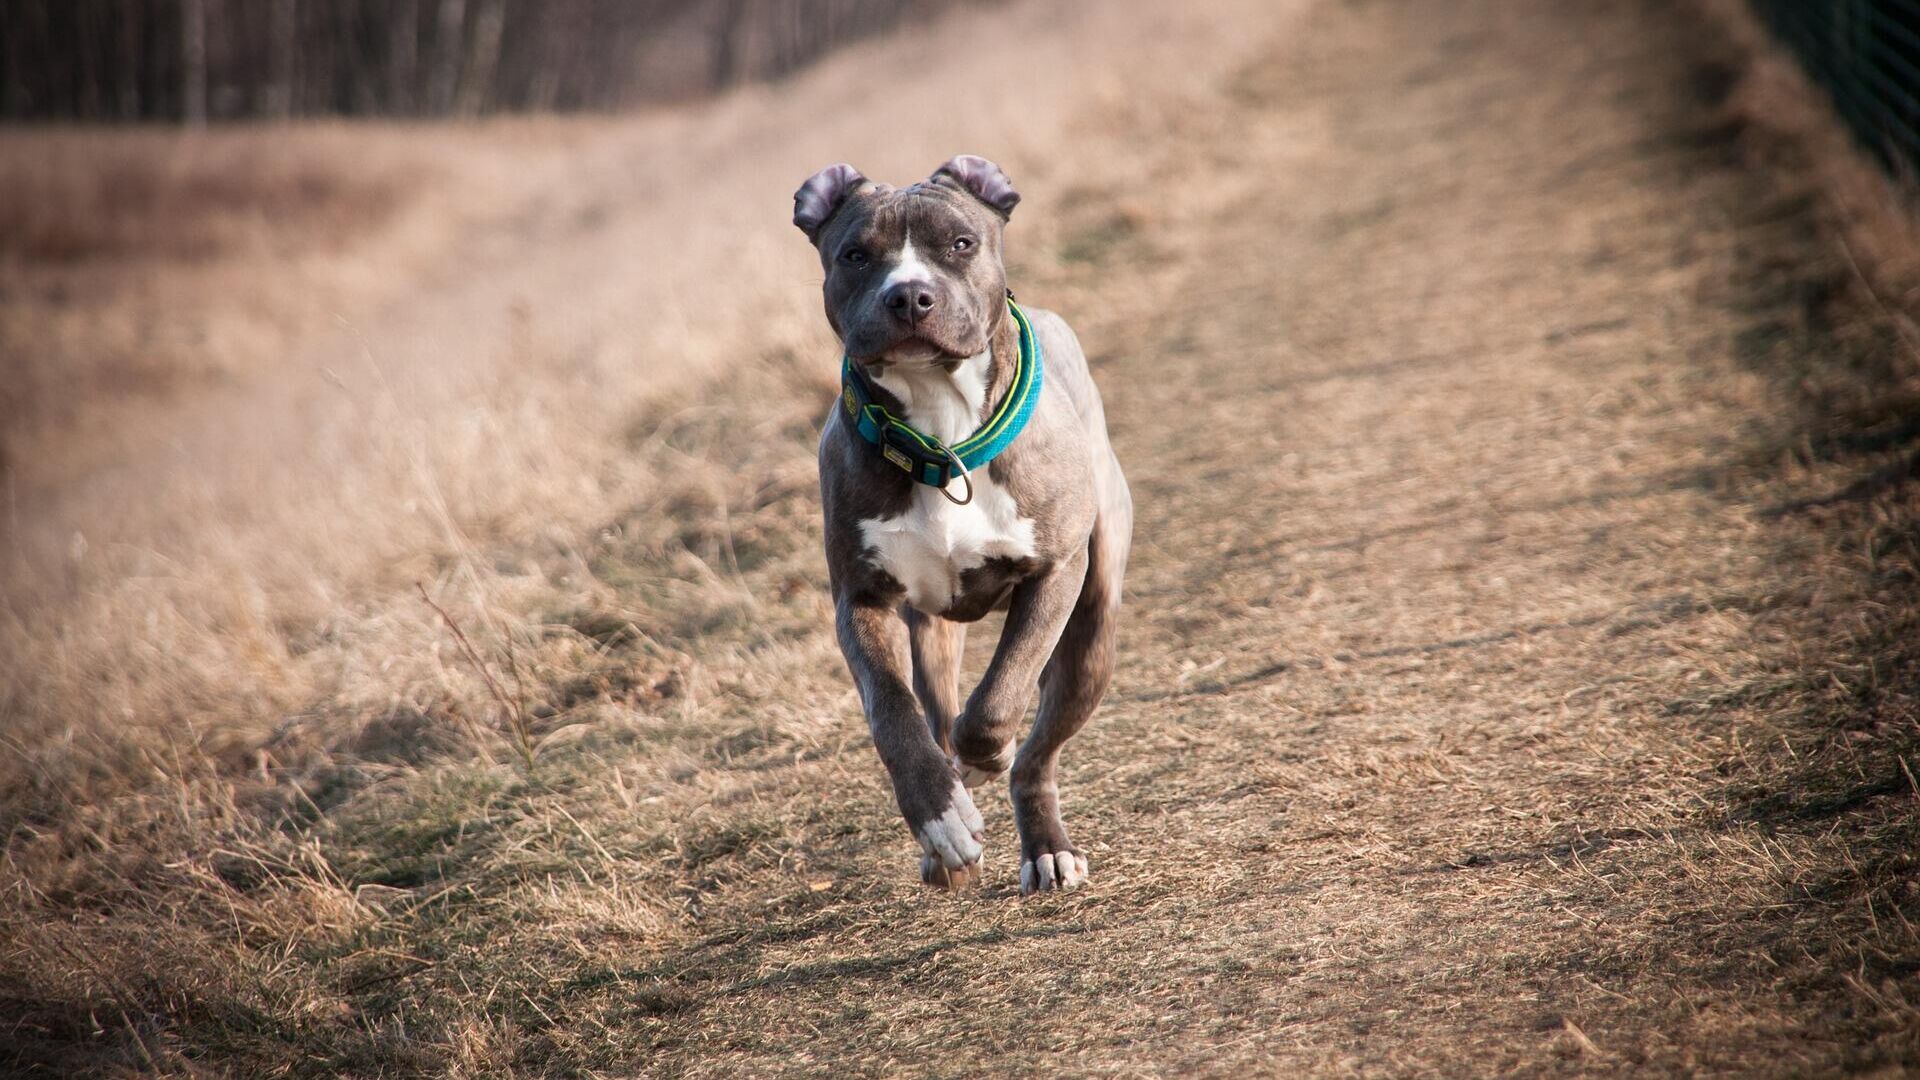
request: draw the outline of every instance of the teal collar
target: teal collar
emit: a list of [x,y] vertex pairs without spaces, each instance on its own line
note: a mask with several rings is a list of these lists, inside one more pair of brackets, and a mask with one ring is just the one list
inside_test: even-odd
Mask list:
[[[962,505],[972,500],[971,471],[984,466],[1006,449],[1026,426],[1039,399],[1042,380],[1042,352],[1027,316],[1009,295],[1008,308],[1019,329],[1019,355],[1010,388],[987,422],[970,436],[950,446],[895,417],[876,401],[872,386],[849,357],[843,359],[841,403],[853,428],[882,458],[910,474],[917,481],[937,488]],[[967,479],[966,498],[955,498],[945,490],[956,474]]]

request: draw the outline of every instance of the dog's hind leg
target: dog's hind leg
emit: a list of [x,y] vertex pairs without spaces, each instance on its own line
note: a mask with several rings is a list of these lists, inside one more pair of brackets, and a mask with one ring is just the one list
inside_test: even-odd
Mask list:
[[965,624],[922,613],[908,606],[905,615],[910,634],[914,690],[921,704],[934,740],[945,753],[952,755],[952,729],[960,710],[959,677],[966,630]]
[[1088,876],[1088,860],[1070,841],[1060,814],[1056,770],[1061,747],[1091,718],[1109,683],[1116,657],[1116,636],[1123,575],[1130,542],[1131,513],[1124,499],[1097,522],[1089,542],[1089,564],[1082,590],[1060,640],[1041,676],[1039,707],[1033,729],[1015,758],[1010,777],[1011,796],[1021,844],[1021,894],[1077,887]]

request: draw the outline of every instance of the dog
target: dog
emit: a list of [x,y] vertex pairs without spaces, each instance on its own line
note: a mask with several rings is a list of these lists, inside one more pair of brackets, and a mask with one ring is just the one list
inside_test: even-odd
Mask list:
[[[839,641],[900,810],[921,849],[920,874],[927,884],[953,889],[979,877],[984,823],[968,790],[1006,772],[1019,837],[1021,894],[1075,889],[1089,876],[1087,858],[1070,840],[1060,813],[1056,771],[1062,746],[1089,721],[1109,683],[1132,524],[1131,495],[1106,431],[1103,404],[1076,336],[1059,315],[1019,305],[1008,288],[1002,253],[1005,226],[1020,196],[999,166],[979,156],[961,155],[904,189],[870,181],[850,165],[835,164],[810,177],[795,193],[793,220],[819,251],[826,316],[843,347],[842,393],[824,427],[818,450],[825,546]],[[980,683],[961,706],[958,681],[966,625],[997,609],[1006,611],[1003,633]],[[1038,688],[1037,718],[1016,752],[1014,739]]]

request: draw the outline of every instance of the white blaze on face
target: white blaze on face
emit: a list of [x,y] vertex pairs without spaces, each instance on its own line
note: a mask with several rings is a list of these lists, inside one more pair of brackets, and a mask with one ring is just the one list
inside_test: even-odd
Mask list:
[[[876,302],[883,303],[887,291],[900,284],[917,283],[932,287],[935,283],[933,269],[920,258],[909,236],[900,251],[899,260],[875,290]],[[888,350],[881,355],[889,364],[907,368],[921,368],[944,360],[939,349],[922,340],[912,339]],[[957,437],[962,437],[973,429],[968,428]],[[887,383],[888,389],[898,391],[893,384]]]
[[922,282],[931,283],[933,279],[931,268],[920,259],[914,248],[910,235],[901,249],[900,260],[881,283],[880,292],[883,296],[887,289],[904,282]]

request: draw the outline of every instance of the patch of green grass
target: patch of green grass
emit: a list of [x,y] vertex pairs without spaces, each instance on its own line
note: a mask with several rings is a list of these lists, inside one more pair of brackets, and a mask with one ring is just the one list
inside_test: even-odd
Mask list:
[[503,767],[463,767],[424,773],[398,797],[362,800],[334,820],[332,843],[336,867],[350,885],[371,884],[410,889],[449,876],[490,844],[497,831],[518,816],[513,797],[522,785]]
[[1116,249],[1139,234],[1138,224],[1126,215],[1116,213],[1074,230],[1065,237],[1059,248],[1059,257],[1063,263],[1087,266],[1102,265]]

